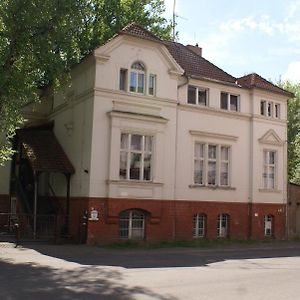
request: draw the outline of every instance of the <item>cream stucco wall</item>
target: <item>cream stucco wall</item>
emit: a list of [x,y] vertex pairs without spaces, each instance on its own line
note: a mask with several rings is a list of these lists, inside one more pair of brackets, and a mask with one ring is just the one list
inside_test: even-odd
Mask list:
[[[95,76],[94,58],[88,57],[79,65],[74,69],[71,75],[71,81],[69,86],[56,93],[54,97],[53,110],[49,119],[54,121],[54,130],[55,134],[75,169],[75,173],[71,178],[71,196],[83,197],[84,196],[89,196],[89,190],[91,151],[92,118],[93,112],[93,91]],[[66,179],[64,175],[55,173],[50,175],[50,181],[57,196],[66,196]]]
[[[54,95],[53,110],[49,119],[55,121],[54,131],[65,151],[76,169],[76,173],[72,177],[71,196],[107,197],[192,200],[199,201],[211,201],[277,203],[286,203],[286,137],[287,133],[286,120],[286,97],[260,90],[250,90],[228,84],[223,84],[207,80],[188,79],[182,76],[183,71],[162,44],[126,36],[119,36],[100,48],[76,67],[72,74],[72,84]],[[200,187],[193,184],[193,163],[194,145],[195,141],[230,146],[230,184],[229,188],[212,187]],[[145,182],[119,180],[120,152],[120,137],[122,132],[140,133],[153,136],[152,182]],[[140,61],[145,65],[146,75],[155,74],[157,78],[156,96],[143,95],[119,90],[119,69],[127,69],[129,76],[131,64],[136,61]],[[275,150],[277,154],[276,177],[276,188],[273,192],[262,189],[263,149]],[[188,84],[208,89],[209,93],[209,107],[187,104],[187,92]],[[220,110],[220,92],[227,92],[240,96],[240,112],[235,112]],[[272,119],[260,115],[260,103],[261,99],[280,103],[280,119]],[[56,173],[51,179],[58,195],[65,195],[65,177]]]

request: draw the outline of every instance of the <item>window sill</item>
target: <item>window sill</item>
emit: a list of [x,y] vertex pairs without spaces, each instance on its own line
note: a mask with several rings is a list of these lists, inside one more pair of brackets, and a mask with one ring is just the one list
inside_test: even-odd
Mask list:
[[268,193],[282,193],[282,191],[277,189],[268,189],[263,188],[259,189],[259,192]]
[[236,188],[235,187],[227,186],[216,186],[218,185],[213,186],[207,185],[192,184],[188,186],[190,187],[188,188],[199,188],[203,189],[218,190],[236,190]]
[[135,180],[107,180],[107,184],[111,184],[126,185],[132,185],[149,186],[161,186],[164,184],[160,182],[147,181]]

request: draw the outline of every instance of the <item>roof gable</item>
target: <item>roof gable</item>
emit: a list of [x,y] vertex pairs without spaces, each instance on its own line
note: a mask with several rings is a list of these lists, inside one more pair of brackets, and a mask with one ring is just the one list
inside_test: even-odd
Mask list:
[[238,83],[244,88],[250,89],[257,88],[281,94],[292,98],[293,94],[277,86],[255,73],[251,73],[251,74],[246,75],[237,79]]

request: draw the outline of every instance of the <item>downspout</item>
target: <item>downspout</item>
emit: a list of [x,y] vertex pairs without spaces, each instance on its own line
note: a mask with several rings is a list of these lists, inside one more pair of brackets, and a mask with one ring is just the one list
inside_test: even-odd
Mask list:
[[249,225],[248,234],[248,239],[252,239],[253,231],[252,233],[253,219],[253,192],[254,186],[253,182],[254,170],[254,155],[253,151],[254,143],[254,99],[253,90],[251,93],[251,109],[250,130],[250,158],[249,179],[249,186],[248,207],[248,227]]
[[178,145],[178,130],[179,126],[178,122],[179,116],[179,107],[180,103],[179,98],[179,89],[184,86],[188,84],[189,82],[190,77],[186,75],[186,80],[184,83],[177,85],[177,101],[176,112],[176,116],[175,123],[176,121],[175,144],[175,157],[174,176],[174,182],[173,201],[173,238],[175,241],[176,237],[176,232],[177,228],[176,223],[177,219],[176,206],[177,195],[176,191],[177,175],[177,169]]

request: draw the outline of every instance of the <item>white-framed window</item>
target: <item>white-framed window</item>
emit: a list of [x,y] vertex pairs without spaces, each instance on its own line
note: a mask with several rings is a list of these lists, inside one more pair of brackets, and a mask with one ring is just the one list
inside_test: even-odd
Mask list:
[[273,235],[273,219],[274,219],[272,215],[265,215],[264,218],[264,235],[267,237],[269,237]]
[[130,86],[129,88],[130,92],[138,93],[142,93],[142,95],[145,91],[145,67],[143,63],[139,62],[136,62],[132,64],[130,72]]
[[217,225],[217,237],[226,238],[229,236],[229,215],[227,214],[220,214],[219,216],[218,214]]
[[275,105],[274,103],[274,117],[276,118],[280,118],[280,104],[276,103]]
[[132,239],[139,240],[144,239],[145,235],[145,215],[142,211],[136,210],[129,210],[127,211],[121,212],[119,216],[119,237],[122,239]]
[[214,145],[208,144],[208,148],[207,165],[207,185],[216,185],[217,183],[217,145]]
[[271,101],[261,100],[260,105],[260,114],[263,116],[270,118],[280,118],[280,105],[279,103],[275,103]]
[[156,76],[155,74],[151,74],[149,75],[148,86],[148,94],[154,96],[156,92]]
[[205,237],[206,233],[206,216],[207,215],[199,213],[201,214],[195,214],[193,218],[193,237],[196,238],[201,238]]
[[188,88],[188,94],[187,103],[192,104],[206,106],[208,106],[208,89],[189,85]]
[[275,181],[276,169],[276,151],[272,150],[263,150],[263,175],[262,173],[263,181],[263,188],[268,189],[275,189],[275,185],[276,185]]
[[124,91],[129,91],[133,93],[146,94],[152,96],[156,96],[157,82],[157,75],[151,73],[147,74],[145,66],[142,62],[136,61],[131,65],[130,72],[125,68],[121,68],[119,72],[119,90]]
[[232,94],[225,92],[221,92],[220,99],[220,105],[221,109],[232,111],[240,111],[240,96],[238,95]]
[[230,146],[224,145],[219,145],[199,142],[195,142],[194,149],[194,184],[201,185],[214,186],[218,185],[226,187],[230,186]]
[[151,136],[131,133],[121,133],[120,158],[120,168],[119,173],[120,179],[131,180],[135,180],[148,181],[152,180],[152,164],[153,142],[153,137]]
[[119,89],[123,91],[126,91],[127,90],[126,86],[127,88],[127,69],[120,69],[119,78]]

